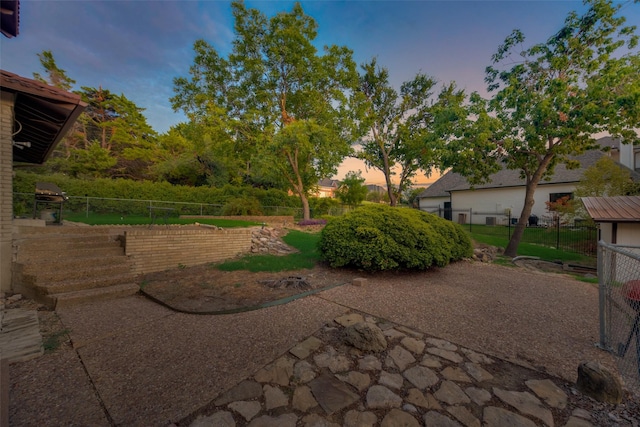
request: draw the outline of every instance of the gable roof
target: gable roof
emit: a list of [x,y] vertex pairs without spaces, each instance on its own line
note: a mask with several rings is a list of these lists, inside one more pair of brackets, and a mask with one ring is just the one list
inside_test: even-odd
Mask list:
[[640,196],[615,196],[613,197],[585,197],[581,198],[588,213],[595,222],[640,222]]
[[457,173],[449,171],[418,195],[418,198],[432,198],[449,197],[450,195],[449,190],[457,187],[467,182],[465,177]]
[[323,179],[318,182],[318,186],[320,187],[337,188],[340,184],[340,182],[341,181],[327,178],[324,179]]
[[[553,176],[550,179],[541,181],[539,185],[571,183],[579,182],[582,178],[584,170],[592,166],[602,157],[607,155],[598,150],[591,150],[579,156],[570,157],[580,162],[580,167],[576,169],[569,169],[563,164],[556,166]],[[449,171],[417,197],[421,198],[448,197],[451,191],[460,191],[471,190],[472,186],[467,182],[466,178],[457,173]],[[496,173],[491,175],[487,183],[473,186],[474,189],[483,189],[504,188],[525,186],[526,182],[520,175],[520,170],[503,169]],[[618,165],[629,171],[634,181],[640,181],[640,174],[622,165]]]

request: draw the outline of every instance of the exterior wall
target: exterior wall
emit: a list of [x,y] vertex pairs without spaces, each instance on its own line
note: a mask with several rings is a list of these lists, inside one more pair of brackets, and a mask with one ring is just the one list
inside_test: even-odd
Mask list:
[[615,244],[621,245],[636,246],[640,246],[640,223],[617,223],[617,243]]
[[429,198],[419,198],[419,209],[427,212],[436,213],[437,215],[438,209],[444,209],[444,203],[450,201],[450,197],[433,197]]
[[212,229],[202,230],[125,230],[125,254],[130,258],[134,273],[141,274],[165,270],[183,265],[190,266],[219,261],[235,257],[240,254],[249,253],[251,249],[252,229],[241,229],[217,230]]
[[12,231],[13,205],[12,198],[13,188],[12,184],[13,172],[13,150],[12,141],[13,119],[13,107],[14,101],[13,96],[5,92],[1,92],[0,95],[0,292],[10,292],[12,279],[11,267],[12,263]]
[[[511,187],[509,188],[498,188],[456,191],[452,191],[452,207],[454,211],[472,209],[473,214],[471,220],[473,224],[486,224],[486,217],[495,217],[495,225],[507,225],[508,219],[506,212],[510,208],[512,217],[518,218],[524,205],[525,187]],[[575,184],[544,184],[538,186],[534,195],[535,202],[531,213],[541,218],[548,215],[545,202],[549,201],[549,194],[554,193],[570,193],[575,191]]]

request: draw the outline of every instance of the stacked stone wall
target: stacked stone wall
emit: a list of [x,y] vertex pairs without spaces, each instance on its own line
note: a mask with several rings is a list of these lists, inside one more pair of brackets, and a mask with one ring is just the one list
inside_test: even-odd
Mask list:
[[191,266],[213,262],[217,262],[250,252],[252,244],[252,229],[229,229],[221,230],[215,229],[193,230],[155,229],[147,230],[125,230],[125,254],[131,258],[135,274],[142,274],[176,268],[180,266]]

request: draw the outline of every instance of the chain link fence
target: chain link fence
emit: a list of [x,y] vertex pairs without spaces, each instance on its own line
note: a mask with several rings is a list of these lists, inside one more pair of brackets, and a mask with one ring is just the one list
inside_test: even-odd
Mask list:
[[611,245],[600,241],[598,247],[599,306],[600,316],[600,347],[612,353],[617,360],[620,374],[626,386],[630,389],[640,392],[640,247],[634,246]]

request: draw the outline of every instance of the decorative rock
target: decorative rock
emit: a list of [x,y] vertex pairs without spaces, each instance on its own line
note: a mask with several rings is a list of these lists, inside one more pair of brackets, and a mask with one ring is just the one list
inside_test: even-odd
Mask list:
[[414,405],[407,403],[402,406],[402,410],[409,413],[416,414],[418,413],[418,410]]
[[477,363],[465,363],[465,369],[475,380],[479,382],[488,381],[493,379],[493,375],[484,369]]
[[289,385],[289,381],[293,373],[294,360],[284,357],[282,357],[271,364],[257,372],[254,377],[257,382],[264,383],[273,383],[284,386]]
[[367,355],[358,361],[358,366],[359,370],[372,371],[378,371],[382,369],[382,364],[378,358],[372,355]]
[[590,420],[591,418],[591,414],[586,410],[581,408],[577,408],[572,412],[572,416],[574,416],[585,419],[586,420]]
[[360,391],[364,390],[371,384],[371,380],[368,374],[361,373],[356,371],[352,371],[345,375],[336,375],[338,379],[347,383],[353,386]]
[[292,407],[297,410],[303,412],[318,405],[317,401],[314,398],[309,387],[305,386],[300,386],[295,389],[292,400]]
[[454,363],[460,363],[463,361],[463,357],[453,351],[439,348],[434,348],[432,347],[427,349],[427,353],[428,352],[435,355],[450,361]]
[[520,415],[498,407],[486,407],[483,412],[483,421],[486,426],[497,427],[536,427],[536,424],[532,421]]
[[397,325],[399,326],[396,326],[397,330],[398,330],[414,337],[415,338],[421,339],[423,336],[423,334],[407,327],[401,325]]
[[310,381],[316,377],[316,373],[312,365],[305,361],[299,361],[294,366],[294,379],[302,383],[306,383]]
[[448,406],[447,411],[452,415],[459,421],[467,427],[481,427],[481,422],[470,412],[466,408],[462,406]]
[[346,407],[359,400],[359,396],[352,392],[347,385],[335,378],[327,375],[323,375],[308,383],[315,398],[324,411],[329,415]]
[[457,346],[445,340],[434,338],[428,338],[424,341],[429,344],[438,348],[449,351],[455,351],[457,350]]
[[398,368],[399,370],[404,371],[407,367],[407,366],[417,361],[412,354],[400,346],[396,346],[389,352],[389,356]]
[[381,329],[374,324],[370,323],[361,322],[350,325],[344,329],[344,340],[349,344],[363,351],[371,351],[376,352],[384,350],[387,348],[387,342]]
[[357,323],[364,323],[364,319],[361,314],[355,313],[350,313],[345,315],[344,315],[337,318],[335,320],[337,323],[345,327],[347,327],[353,325]]
[[[423,418],[425,426],[434,427],[463,427],[459,423],[449,418],[444,415],[434,411],[431,411],[425,414]],[[487,425],[492,426],[491,423]]]
[[408,350],[415,354],[421,354],[424,350],[425,346],[424,342],[411,337],[406,337],[401,340],[401,344]]
[[198,417],[189,427],[210,427],[214,426],[219,427],[233,427],[237,426],[231,413],[226,411],[221,411],[207,417]]
[[568,396],[552,381],[548,379],[544,380],[531,380],[524,382],[537,396],[545,401],[551,407],[559,409],[563,409],[566,408]]
[[565,427],[593,427],[593,425],[588,421],[584,419],[573,416],[572,415],[564,426]]
[[579,365],[578,370],[577,389],[583,393],[601,402],[619,404],[622,400],[622,387],[619,379],[597,362],[586,362]]
[[352,283],[352,285],[360,287],[366,285],[368,282],[369,281],[365,278],[354,278],[351,283]]
[[470,383],[473,381],[469,377],[461,368],[457,367],[452,367],[450,366],[441,371],[444,378],[453,381],[462,382],[466,382]]
[[429,368],[421,366],[414,366],[403,373],[404,377],[412,384],[419,389],[423,390],[432,386],[436,384],[439,380],[437,374]]
[[479,406],[482,406],[488,402],[492,397],[491,393],[484,389],[474,387],[470,387],[465,389],[465,393],[471,398],[471,400]]
[[261,405],[260,402],[254,401],[237,401],[229,404],[228,407],[239,414],[247,421],[249,421],[259,413],[261,409]]
[[392,374],[385,371],[380,372],[379,384],[380,384],[393,389],[399,390],[403,385],[404,381],[403,377],[399,374]]
[[492,364],[494,361],[486,355],[474,352],[474,351],[469,349],[461,348],[460,350],[472,363],[485,364]]
[[353,410],[347,412],[344,418],[344,427],[373,427],[377,422],[377,418],[375,414],[369,411],[365,412],[360,412]]
[[351,360],[344,355],[340,354],[332,347],[328,347],[326,352],[319,354],[314,356],[314,362],[321,368],[328,368],[334,373],[339,372],[343,372],[348,371],[351,367]]
[[435,392],[434,395],[439,401],[452,405],[470,403],[470,399],[462,390],[458,385],[451,381],[446,381],[445,379],[442,383],[438,391]]
[[421,391],[415,388],[409,389],[405,398],[406,401],[411,404],[422,408],[429,409],[430,407],[429,403],[427,399]]
[[290,414],[284,414],[277,417],[273,417],[265,415],[251,421],[248,425],[248,427],[295,427],[297,423],[297,415],[288,413]]
[[553,427],[554,425],[553,417],[551,411],[541,406],[541,403],[538,398],[527,392],[519,392],[502,390],[494,387],[492,392],[504,402],[514,407],[520,412],[534,417],[539,419],[547,425]]
[[401,406],[402,402],[401,398],[386,387],[378,385],[370,387],[366,396],[367,407],[373,409],[378,409],[397,408]]
[[411,415],[399,409],[392,409],[384,418],[381,423],[381,427],[420,427],[420,423]]
[[327,420],[316,414],[310,414],[303,418],[304,426],[307,427],[340,427],[340,425],[335,423],[330,422]]
[[442,367],[442,364],[439,359],[427,354],[428,355],[425,355],[420,363],[421,365],[429,367],[438,369]]
[[391,329],[386,329],[382,332],[387,338],[392,339],[402,338],[406,336],[405,334],[396,330],[397,329],[389,328]]
[[265,406],[267,410],[270,410],[278,407],[287,406],[289,403],[289,399],[285,394],[280,388],[268,385],[264,385],[263,389],[265,400]]
[[234,401],[255,399],[262,396],[262,386],[254,381],[245,380],[229,390],[214,401],[214,404],[218,406],[222,406]]
[[322,347],[324,343],[320,340],[312,336],[300,343],[293,347],[289,352],[300,359],[304,359],[317,350]]

